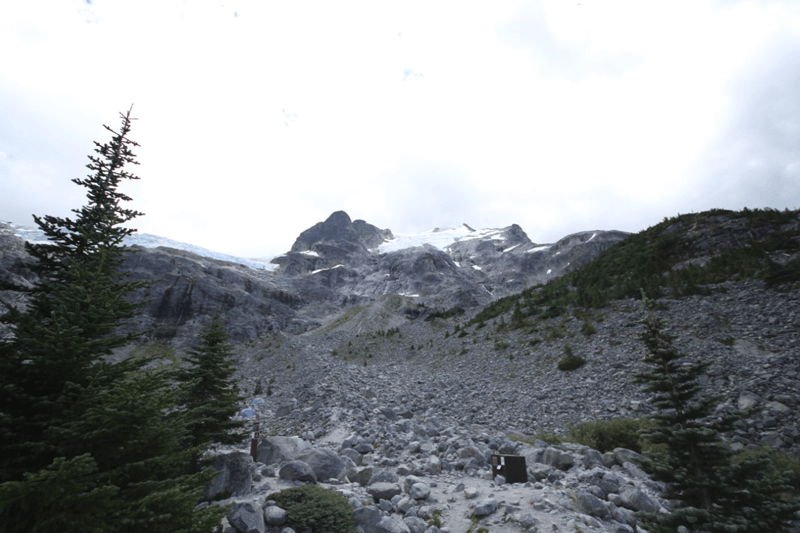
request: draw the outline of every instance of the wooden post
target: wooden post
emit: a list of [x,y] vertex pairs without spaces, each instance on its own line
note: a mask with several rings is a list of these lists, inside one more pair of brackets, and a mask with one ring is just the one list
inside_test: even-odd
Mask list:
[[256,461],[257,455],[257,449],[259,437],[259,422],[254,420],[253,425],[253,437],[252,435],[250,454],[255,462]]

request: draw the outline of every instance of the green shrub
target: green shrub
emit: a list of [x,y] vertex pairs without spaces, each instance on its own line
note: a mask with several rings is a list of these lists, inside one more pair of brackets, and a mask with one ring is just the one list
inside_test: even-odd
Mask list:
[[639,430],[652,426],[651,422],[646,419],[615,418],[608,420],[596,420],[592,422],[588,422],[569,427],[567,439],[568,441],[588,446],[603,453],[611,451],[618,447],[626,448],[642,454],[643,444],[638,435]]
[[584,320],[582,323],[580,330],[586,337],[590,336],[598,332],[597,331],[596,329],[588,320]]
[[565,344],[564,349],[565,357],[558,362],[558,369],[564,371],[572,371],[584,365],[586,361],[581,357],[573,354],[570,344]]
[[562,371],[572,371],[577,369],[584,365],[586,361],[579,356],[572,355],[562,358],[558,363],[558,369]]
[[283,490],[270,496],[287,514],[287,526],[298,531],[309,530],[313,533],[353,533],[357,532],[353,517],[353,510],[348,500],[339,493],[313,485],[304,485]]
[[435,509],[432,513],[432,519],[428,521],[427,526],[434,526],[438,528],[442,528],[442,523],[441,518],[443,511],[440,509]]
[[795,495],[800,494],[800,458],[792,456],[785,452],[773,449],[749,449],[743,451],[736,455],[735,460],[738,464],[750,457],[766,452],[769,456],[771,460],[771,465],[765,476],[766,478],[774,480],[782,476],[785,477],[788,483],[792,488]]

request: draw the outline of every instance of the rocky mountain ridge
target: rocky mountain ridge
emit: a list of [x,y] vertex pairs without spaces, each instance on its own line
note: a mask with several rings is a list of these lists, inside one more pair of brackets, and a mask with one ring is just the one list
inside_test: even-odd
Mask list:
[[[352,221],[346,213],[339,211],[300,234],[288,253],[273,259],[271,269],[251,268],[251,261],[244,264],[168,247],[133,246],[137,253],[129,254],[124,269],[136,280],[155,280],[151,287],[135,296],[146,303],[142,313],[129,327],[150,330],[152,339],[168,339],[180,343],[190,342],[207,316],[221,310],[226,316],[230,335],[237,340],[250,340],[273,331],[300,333],[316,329],[356,306],[368,305],[395,294],[407,298],[407,316],[420,316],[419,307],[448,308],[456,306],[476,307],[535,283],[544,282],[587,262],[601,251],[628,235],[617,231],[582,232],[548,245],[534,245],[517,225],[498,230],[475,231],[465,226],[452,234],[447,245],[434,246],[419,238],[409,246],[391,246],[398,240],[390,230],[378,228],[360,220]],[[0,222],[0,264],[5,266],[0,276],[16,276],[13,265],[26,257],[18,228]]]

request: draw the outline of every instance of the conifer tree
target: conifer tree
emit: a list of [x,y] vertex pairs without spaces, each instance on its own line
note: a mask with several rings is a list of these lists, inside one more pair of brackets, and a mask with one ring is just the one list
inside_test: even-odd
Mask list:
[[132,148],[136,143],[128,138],[132,120],[129,112],[122,116],[122,126],[119,133],[105,126],[113,135],[111,142],[106,144],[96,143],[95,155],[87,166],[93,173],[85,179],[72,179],[74,183],[87,188],[88,204],[73,211],[77,217],[34,216],[34,220],[48,239],[47,243],[36,244],[26,243],[26,250],[34,260],[24,265],[37,275],[38,279],[32,287],[16,286],[10,287],[29,295],[25,312],[5,303],[8,312],[0,319],[11,327],[14,338],[0,345],[0,482],[11,479],[21,479],[22,473],[44,467],[58,455],[58,445],[46,437],[54,422],[61,421],[79,391],[91,381],[101,376],[111,380],[115,372],[125,372],[124,365],[109,366],[104,359],[112,350],[129,342],[134,336],[113,334],[122,319],[131,317],[137,306],[127,301],[128,294],[144,286],[141,282],[124,281],[119,267],[123,259],[122,239],[136,230],[121,226],[142,213],[121,206],[131,199],[117,189],[121,181],[139,179],[125,170],[124,166],[136,163]]
[[111,143],[97,145],[88,167],[94,174],[71,181],[87,189],[88,205],[74,211],[76,218],[33,217],[50,242],[26,246],[34,261],[25,266],[39,275],[32,287],[12,287],[28,294],[28,304],[22,309],[6,304],[7,313],[1,317],[13,334],[0,342],[0,521],[3,531],[70,532],[209,531],[226,511],[217,507],[194,512],[213,471],[192,472],[192,451],[183,445],[188,431],[182,420],[163,416],[176,407],[176,399],[168,374],[144,369],[147,359],[112,360],[107,356],[136,337],[115,332],[123,320],[133,315],[136,306],[128,301],[129,294],[147,284],[126,281],[120,268],[125,251],[121,240],[135,230],[121,226],[142,213],[121,206],[131,199],[117,190],[123,179],[139,179],[125,170],[125,165],[137,163],[131,147],[138,145],[128,138],[132,120],[129,109],[118,132],[106,127],[112,134]]
[[[664,498],[677,502],[669,514],[641,513],[642,525],[652,533],[674,533],[681,525],[691,532],[722,533],[771,533],[786,531],[800,507],[798,499],[786,496],[790,489],[784,479],[769,479],[765,474],[771,464],[767,453],[756,455],[741,462],[734,461],[734,453],[723,440],[723,433],[732,429],[735,422],[748,414],[740,411],[720,417],[713,415],[720,398],[700,395],[702,388],[697,379],[710,367],[710,362],[686,363],[683,356],[672,345],[674,338],[664,332],[664,324],[649,311],[644,321],[643,341],[649,351],[643,361],[649,366],[649,370],[636,375],[634,381],[643,385],[643,390],[651,394],[650,403],[658,410],[651,416],[654,426],[642,432],[642,437],[662,452],[649,454],[642,466],[653,480],[667,483]],[[652,303],[645,299],[648,308]]]
[[235,371],[232,346],[229,344],[224,322],[218,313],[212,319],[199,333],[199,343],[190,353],[186,360],[189,364],[186,368],[180,369],[177,374],[177,380],[180,385],[180,398],[185,410],[183,414],[188,426],[191,446],[200,446],[216,442],[224,444],[233,444],[241,441],[244,422],[231,419],[238,411],[241,398],[231,380]]

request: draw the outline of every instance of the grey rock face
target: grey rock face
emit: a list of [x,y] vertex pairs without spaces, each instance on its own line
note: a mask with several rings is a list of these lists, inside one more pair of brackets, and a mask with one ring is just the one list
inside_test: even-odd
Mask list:
[[250,269],[241,265],[200,257],[185,251],[166,248],[149,248],[135,247],[135,253],[127,254],[123,268],[129,273],[132,280],[157,280],[151,287],[137,294],[136,299],[146,300],[143,311],[132,324],[138,328],[149,328],[153,330],[152,336],[157,339],[184,339],[195,335],[208,315],[215,310],[221,310],[225,313],[227,328],[232,339],[241,340],[252,338],[277,330],[293,331],[292,325],[302,300],[289,289],[276,286],[270,273]]
[[[190,343],[210,313],[220,310],[225,314],[228,332],[234,340],[251,340],[273,332],[301,333],[318,328],[343,310],[358,305],[371,305],[386,297],[415,293],[415,300],[440,308],[459,306],[468,308],[489,303],[493,299],[536,282],[547,281],[581,264],[626,235],[618,232],[589,232],[568,237],[553,245],[535,247],[518,226],[476,233],[476,238],[461,239],[446,251],[427,245],[381,254],[377,246],[394,238],[390,230],[381,230],[361,220],[351,221],[346,213],[340,211],[301,233],[287,254],[274,259],[277,271],[257,270],[240,264],[199,256],[187,251],[164,247],[154,248],[132,247],[137,253],[128,254],[123,267],[133,280],[156,280],[152,286],[136,295],[135,300],[145,301],[144,312],[129,324],[130,331],[150,330],[152,339],[168,339],[178,344]],[[26,257],[22,241],[5,224],[0,231],[0,278],[28,282],[31,273],[13,266],[17,259]],[[398,307],[376,323],[372,311],[369,329],[390,328],[424,316],[428,311],[411,304]],[[393,416],[390,409],[384,415]]]

